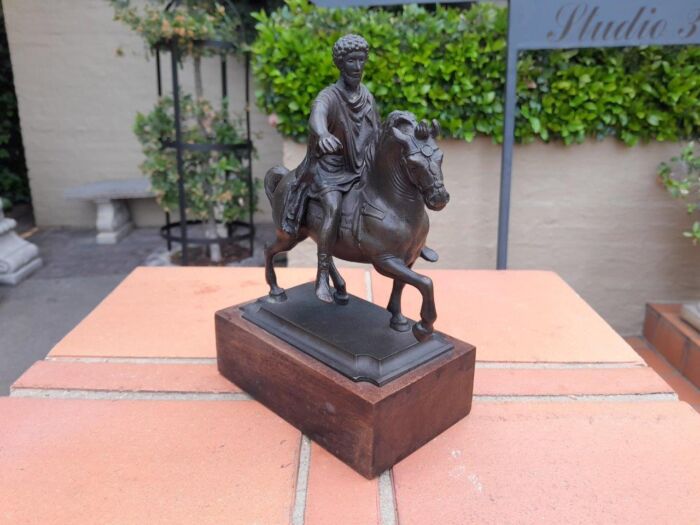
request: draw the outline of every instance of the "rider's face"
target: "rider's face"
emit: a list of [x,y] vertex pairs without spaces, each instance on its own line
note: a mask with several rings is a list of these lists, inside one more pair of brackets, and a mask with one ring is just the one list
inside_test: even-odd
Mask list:
[[367,58],[367,54],[361,51],[356,51],[347,54],[343,57],[339,66],[344,81],[350,86],[355,87],[360,83]]

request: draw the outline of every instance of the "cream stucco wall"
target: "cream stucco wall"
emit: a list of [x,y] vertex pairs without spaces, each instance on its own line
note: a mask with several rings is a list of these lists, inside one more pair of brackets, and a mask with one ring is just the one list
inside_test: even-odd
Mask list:
[[[3,0],[22,130],[36,219],[40,226],[62,225],[90,227],[95,225],[95,205],[64,199],[64,190],[69,187],[95,181],[141,177],[138,166],[142,160],[140,148],[131,130],[136,111],[148,111],[156,101],[155,60],[147,55],[142,39],[120,23],[114,21],[112,8],[104,0]],[[254,177],[262,177],[266,170],[282,158],[281,140],[262,114],[252,107],[252,127],[258,158],[254,163]],[[244,101],[244,71],[241,63],[231,60],[228,68],[229,86],[232,111],[242,110]],[[164,215],[152,200],[130,202],[136,225],[162,225]],[[204,63],[205,95],[214,100],[220,96],[219,63],[212,59]],[[184,89],[192,93],[192,69],[186,66],[181,73]],[[169,87],[170,72],[166,55],[163,70],[164,86]],[[261,217],[265,217],[266,203],[261,199]]]
[[[679,151],[678,144],[656,143],[630,149],[612,138],[601,142],[590,141],[580,145],[568,146],[538,143],[516,147],[514,158],[509,258],[509,268],[555,270],[622,334],[640,334],[645,304],[649,301],[680,301],[700,298],[700,250],[680,235],[690,222],[682,206],[669,198],[655,180],[655,166]],[[442,212],[431,212],[431,229],[427,244],[439,252],[441,260],[434,266],[446,268],[494,268],[496,261],[500,159],[500,147],[481,137],[470,144],[452,140],[440,141],[445,156],[443,171],[451,202]],[[306,240],[288,255],[289,264],[297,266],[315,265],[315,244]],[[296,166],[304,154],[304,146],[286,140],[284,160],[288,167]],[[415,267],[429,267],[430,263],[420,260]]]
[[[543,268],[557,271],[616,328],[626,334],[640,333],[645,301],[677,301],[700,297],[700,252],[679,235],[689,222],[681,206],[667,197],[654,180],[655,165],[679,151],[676,144],[652,144],[628,149],[613,139],[568,147],[538,143],[516,148],[515,157],[510,252],[510,268]],[[147,60],[142,40],[113,19],[111,7],[103,0],[3,0],[34,204],[39,225],[94,226],[94,206],[63,199],[65,188],[91,181],[138,177],[142,153],[131,129],[136,111],[146,111],[156,102],[154,60]],[[470,144],[443,140],[445,181],[453,199],[445,211],[432,215],[430,245],[442,255],[438,266],[452,268],[491,268],[495,266],[500,148],[487,139],[479,139]],[[283,159],[283,141],[253,106],[252,121],[258,155],[253,175],[261,179],[267,169]],[[153,201],[134,201],[131,207],[138,225],[161,225],[163,217]],[[229,64],[233,108],[241,107],[243,91],[241,65]],[[210,61],[205,67],[207,96],[215,99],[219,92],[217,63]],[[299,246],[288,258],[293,265],[314,265],[314,246]],[[305,150],[302,145],[286,142],[284,149],[284,165],[295,167]],[[269,221],[268,204],[263,196],[258,220]],[[187,66],[182,74],[186,89],[191,91],[191,71]],[[116,56],[116,48],[121,48],[124,56]],[[163,80],[170,79],[167,66]]]

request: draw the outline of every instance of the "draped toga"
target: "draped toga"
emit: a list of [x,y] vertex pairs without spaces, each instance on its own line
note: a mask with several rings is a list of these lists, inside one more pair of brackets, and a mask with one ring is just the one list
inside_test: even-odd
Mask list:
[[336,153],[323,155],[319,147],[320,137],[310,128],[309,138],[306,156],[296,171],[296,179],[287,198],[282,228],[290,234],[296,234],[304,212],[307,197],[317,198],[329,191],[347,192],[353,185],[361,179],[371,164],[379,131],[380,121],[373,96],[364,85],[359,85],[359,92],[354,99],[338,84],[333,84],[320,92],[312,106],[312,116],[316,111],[325,114],[328,132],[340,140],[343,147]]

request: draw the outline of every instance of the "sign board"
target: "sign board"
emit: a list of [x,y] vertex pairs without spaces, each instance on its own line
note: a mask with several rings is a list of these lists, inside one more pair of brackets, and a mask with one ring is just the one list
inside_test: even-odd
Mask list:
[[500,189],[497,269],[507,269],[508,234],[510,207],[512,157],[516,108],[517,55],[520,50],[657,45],[679,45],[700,44],[700,0],[600,0],[596,1],[546,0],[509,0],[507,62],[504,125]]

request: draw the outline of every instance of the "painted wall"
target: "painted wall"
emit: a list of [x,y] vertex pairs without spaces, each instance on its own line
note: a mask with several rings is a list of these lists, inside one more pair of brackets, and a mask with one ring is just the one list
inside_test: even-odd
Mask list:
[[[655,165],[680,151],[677,144],[652,144],[631,149],[611,140],[568,147],[538,143],[516,148],[515,158],[510,253],[510,268],[542,268],[557,271],[616,328],[626,334],[640,334],[645,301],[678,301],[700,297],[700,252],[679,235],[689,222],[681,205],[671,200],[654,180]],[[147,60],[142,39],[112,19],[112,10],[103,0],[3,0],[35,211],[39,225],[94,227],[95,211],[92,204],[64,200],[65,188],[92,181],[138,177],[142,155],[131,130],[136,111],[147,111],[156,101],[154,60]],[[487,139],[479,139],[470,144],[443,140],[445,180],[453,200],[443,212],[433,215],[430,245],[442,255],[438,266],[452,268],[495,268],[500,148]],[[252,119],[258,156],[253,174],[261,179],[268,168],[284,159],[285,166],[294,167],[304,153],[303,145],[283,142],[267,122],[267,118],[253,108]],[[153,201],[133,201],[132,208],[138,225],[162,225],[163,216]],[[242,106],[242,67],[229,64],[233,108]],[[205,64],[205,88],[210,99],[219,95],[218,63]],[[301,246],[290,254],[291,265],[315,265],[313,245]],[[268,205],[263,195],[259,220],[269,221]],[[185,89],[191,90],[191,70],[184,68]],[[166,66],[164,80],[170,77]]]
[[[95,227],[94,204],[65,200],[63,191],[69,187],[95,181],[141,177],[139,165],[143,158],[132,128],[136,111],[150,111],[156,100],[155,59],[149,58],[141,38],[120,23],[114,21],[112,8],[104,0],[3,0],[6,22],[31,188],[37,223],[41,226],[57,225]],[[267,117],[252,109],[252,127],[259,160],[254,163],[254,176],[262,177],[266,170],[281,159],[282,147],[280,137],[267,123]],[[242,111],[244,104],[244,71],[242,64],[231,61],[228,68],[229,86],[232,111]],[[137,225],[163,225],[163,215],[153,200],[137,200],[129,202]],[[220,97],[219,62],[211,58],[203,64],[205,95],[213,101]],[[187,65],[181,74],[185,91],[193,92],[192,70]],[[166,55],[163,79],[165,86],[169,86],[170,72]],[[266,203],[261,199],[261,216],[265,218]]]

